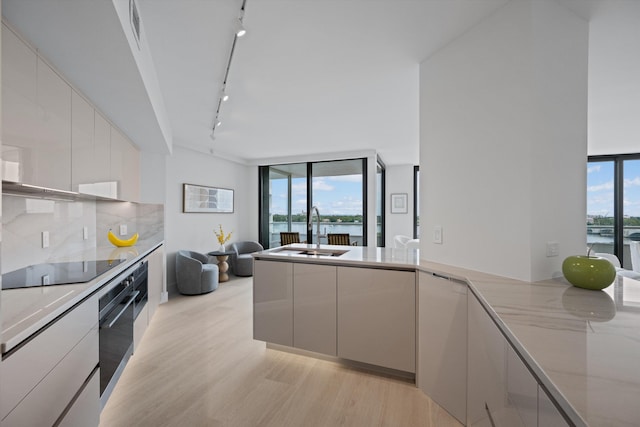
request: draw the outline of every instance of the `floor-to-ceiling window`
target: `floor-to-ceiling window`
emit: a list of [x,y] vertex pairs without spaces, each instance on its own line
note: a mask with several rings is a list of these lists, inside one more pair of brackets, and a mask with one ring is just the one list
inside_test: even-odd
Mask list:
[[414,188],[413,197],[414,201],[413,220],[413,238],[416,239],[420,237],[420,223],[419,219],[420,211],[420,202],[419,198],[420,194],[420,186],[419,188],[420,180],[420,175],[419,166],[414,166]]
[[[265,248],[280,246],[280,232],[287,231],[299,232],[301,241],[327,243],[327,233],[348,233],[352,242],[361,245],[366,245],[366,176],[367,164],[366,159],[344,160],[260,166],[260,240]],[[317,224],[313,215],[314,223],[312,229],[308,231],[308,215],[313,205],[320,211],[320,236],[317,235]]]
[[376,168],[376,231],[377,247],[385,247],[385,229],[384,225],[385,221],[385,166],[381,159],[378,157]]
[[632,155],[598,156],[589,157],[587,172],[587,244],[592,247],[592,252],[614,253],[620,260],[623,267],[631,269],[630,242],[636,240],[640,240],[640,154]]

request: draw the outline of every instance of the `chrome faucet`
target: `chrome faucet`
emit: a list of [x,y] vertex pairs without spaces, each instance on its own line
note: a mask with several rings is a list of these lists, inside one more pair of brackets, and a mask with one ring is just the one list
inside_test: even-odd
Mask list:
[[308,219],[308,226],[307,228],[309,232],[312,232],[313,226],[313,212],[315,209],[317,220],[317,245],[319,248],[320,244],[320,215],[317,206],[312,206]]

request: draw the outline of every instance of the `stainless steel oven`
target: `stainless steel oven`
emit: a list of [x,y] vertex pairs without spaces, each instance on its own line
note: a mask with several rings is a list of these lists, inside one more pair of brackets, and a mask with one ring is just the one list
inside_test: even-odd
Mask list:
[[129,269],[114,280],[118,283],[99,298],[99,355],[100,377],[100,403],[103,408],[133,351],[133,330],[135,317],[146,301],[147,287],[147,263],[144,261]]

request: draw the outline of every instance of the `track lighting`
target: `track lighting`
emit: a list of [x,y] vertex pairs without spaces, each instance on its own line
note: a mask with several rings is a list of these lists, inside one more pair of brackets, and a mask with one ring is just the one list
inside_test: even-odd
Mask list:
[[242,21],[239,18],[238,21],[236,23],[236,27],[235,32],[237,37],[241,37],[245,35],[246,34],[246,30],[243,25]]

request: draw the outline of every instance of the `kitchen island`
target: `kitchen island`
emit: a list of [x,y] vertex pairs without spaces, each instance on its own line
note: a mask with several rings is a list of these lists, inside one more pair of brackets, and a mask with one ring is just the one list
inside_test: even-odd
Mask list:
[[[561,278],[531,283],[421,260],[415,250],[357,247],[291,245],[254,254],[254,258],[271,266],[288,265],[292,267],[291,285],[295,283],[293,269],[296,265],[411,272],[415,275],[414,313],[415,335],[414,348],[417,386],[431,395],[431,386],[421,379],[433,356],[423,351],[431,343],[423,341],[435,330],[447,335],[459,318],[429,324],[420,296],[430,290],[434,279],[440,280],[446,287],[464,283],[467,291],[462,300],[468,307],[463,322],[469,335],[462,337],[451,332],[448,337],[464,345],[466,366],[457,366],[470,372],[463,376],[468,396],[460,396],[463,415],[461,421],[468,425],[486,425],[486,412],[493,411],[492,417],[510,425],[545,425],[631,426],[640,424],[640,370],[636,367],[640,359],[640,282],[620,276],[606,291],[589,291],[573,287]],[[279,289],[281,300],[262,301],[264,309],[285,310],[283,318],[287,318],[290,298],[292,322],[295,327],[295,288],[289,285],[288,272],[281,270],[282,276],[274,282],[286,285]],[[371,288],[374,294],[385,294],[388,300],[392,299],[393,282],[387,289]],[[260,294],[261,276],[269,272],[256,269],[254,291]],[[341,358],[339,325],[335,354]],[[331,300],[324,289],[317,300],[326,302]],[[292,334],[291,340],[282,345],[295,348],[296,339]],[[453,414],[447,401],[433,398]],[[339,296],[335,323],[340,324]],[[307,251],[316,249],[325,252],[319,255]],[[357,283],[364,288],[371,282],[363,281]],[[375,365],[388,366],[384,363],[364,361]],[[339,256],[330,252],[348,250]],[[487,409],[493,403],[504,406]],[[388,351],[394,353],[399,349],[391,347]],[[282,338],[289,341],[288,332]],[[321,350],[323,354],[334,354]],[[394,367],[402,371],[413,371]]]

